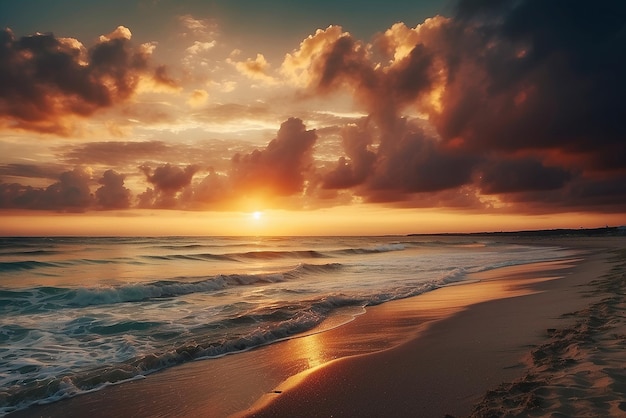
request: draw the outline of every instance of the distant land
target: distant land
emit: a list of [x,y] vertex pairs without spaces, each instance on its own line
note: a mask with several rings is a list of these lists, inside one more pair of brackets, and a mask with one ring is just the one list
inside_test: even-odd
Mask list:
[[562,229],[534,230],[510,231],[488,232],[458,233],[410,234],[407,236],[520,236],[539,237],[554,236],[565,237],[578,236],[582,237],[605,236],[626,236],[626,226],[615,226],[611,227],[607,226],[606,227],[596,228]]

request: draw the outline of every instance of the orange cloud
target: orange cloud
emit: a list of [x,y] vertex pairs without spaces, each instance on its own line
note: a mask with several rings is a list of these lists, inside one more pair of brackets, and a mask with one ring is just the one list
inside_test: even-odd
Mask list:
[[208,100],[209,96],[208,91],[200,89],[195,89],[189,96],[187,102],[191,107],[195,108],[200,107],[206,104]]
[[322,54],[342,36],[349,36],[349,33],[343,31],[341,26],[331,26],[324,30],[318,29],[315,34],[310,36],[301,42],[299,48],[291,53],[286,54],[280,70],[282,74],[286,76],[291,83],[298,86],[307,86],[313,83],[312,74],[313,67]]
[[231,57],[227,61],[233,65],[240,73],[252,79],[259,80],[269,84],[273,84],[277,82],[269,73],[270,65],[262,54],[257,54],[256,59],[248,59],[244,61],[236,61],[233,59],[231,53]]
[[291,118],[282,123],[276,138],[271,141],[264,150],[255,150],[247,155],[236,154],[232,160],[232,179],[237,191],[243,193],[263,192],[272,195],[291,195],[303,191],[306,171],[313,170],[312,149],[317,137],[315,131],[306,129],[302,121],[296,118]]
[[135,92],[142,77],[153,79],[158,84],[174,84],[167,76],[164,67],[159,67],[154,74],[150,73],[149,60],[155,45],[145,44],[135,48],[130,43],[131,33],[128,28],[121,26],[107,35],[103,35],[95,45],[87,50],[77,40],[70,38],[57,38],[51,34],[38,34],[16,38],[10,29],[0,30],[0,54],[4,62],[0,69],[0,123],[6,127],[67,135],[73,130],[68,117],[90,115],[99,109],[105,108],[128,99]]

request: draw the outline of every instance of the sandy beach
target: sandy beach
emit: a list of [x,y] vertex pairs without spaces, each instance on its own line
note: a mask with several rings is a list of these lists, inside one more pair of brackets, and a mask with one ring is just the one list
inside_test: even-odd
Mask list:
[[469,283],[445,287],[419,296],[372,307],[349,324],[219,359],[192,362],[140,379],[62,401],[8,415],[14,417],[194,416],[213,417],[237,416],[272,417],[315,416],[418,416],[422,417],[465,416],[551,416],[554,412],[563,416],[623,416],[626,412],[626,374],[624,370],[626,330],[623,317],[626,255],[624,237],[538,240],[581,250],[578,259],[504,268],[474,275]]

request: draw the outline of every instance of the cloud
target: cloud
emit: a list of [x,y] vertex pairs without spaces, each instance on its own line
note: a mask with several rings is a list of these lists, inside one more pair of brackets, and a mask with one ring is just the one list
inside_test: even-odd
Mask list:
[[178,20],[185,30],[183,33],[184,36],[192,36],[204,40],[214,38],[218,32],[218,28],[217,24],[214,20],[208,19],[196,18],[190,14],[186,14],[178,17]]
[[[606,0],[592,10],[579,2],[563,8],[559,2],[513,1],[484,2],[467,0],[460,2],[457,15],[451,18],[434,17],[411,29],[400,22],[377,36],[371,44],[353,38],[351,34],[335,26],[320,30],[303,41],[298,49],[287,55],[281,67],[282,72],[310,96],[326,96],[341,91],[351,92],[355,102],[369,113],[364,131],[358,134],[359,141],[343,141],[345,155],[323,175],[322,186],[327,189],[349,189],[367,200],[414,202],[415,194],[436,193],[472,186],[486,195],[495,195],[502,201],[531,206],[529,199],[537,195],[537,207],[547,190],[557,191],[565,207],[595,183],[599,194],[613,195],[622,192],[610,180],[626,173],[626,125],[620,122],[620,111],[626,91],[626,43],[624,39],[626,4]],[[404,122],[410,112],[427,119],[435,131],[420,130]],[[584,192],[589,204],[592,194]]]
[[294,85],[301,86],[309,86],[312,82],[312,67],[331,45],[333,45],[340,37],[349,35],[348,33],[344,33],[341,27],[332,25],[324,30],[318,29],[314,35],[311,35],[301,42],[299,48],[291,53],[287,54],[281,66],[280,72],[287,77]]
[[11,164],[0,165],[0,176],[31,178],[57,179],[62,172],[66,170],[59,165],[55,164],[24,164],[15,163]]
[[507,205],[506,210],[519,213],[550,213],[566,211],[571,212],[623,213],[626,211],[626,175],[621,173],[613,176],[600,175],[596,176],[576,177],[566,183],[560,188],[552,190],[530,190],[500,195],[500,200]]
[[201,89],[194,89],[189,96],[187,102],[190,107],[195,108],[201,107],[207,103],[209,97],[209,93],[205,90]]
[[155,158],[161,158],[176,151],[173,147],[162,141],[151,141],[137,142],[127,141],[111,142],[108,141],[104,142],[93,142],[76,146],[65,146],[58,148],[62,153],[60,157],[63,160],[71,164],[102,164],[110,167],[115,166],[134,163],[138,160],[144,160]]
[[118,26],[116,29],[107,35],[101,35],[99,38],[99,42],[102,43],[110,42],[112,40],[117,39],[130,40],[132,36],[131,31],[127,28],[123,26]]
[[[140,207],[226,207],[242,196],[258,196],[302,202],[318,197],[322,205],[355,200],[410,207],[445,206],[536,212],[566,210],[626,210],[626,126],[623,122],[623,99],[626,95],[626,3],[601,0],[592,8],[578,2],[523,0],[461,0],[453,17],[436,16],[412,28],[398,22],[369,41],[358,39],[338,25],[318,30],[290,51],[277,69],[261,54],[244,59],[234,52],[228,60],[240,73],[257,80],[271,82],[280,75],[297,91],[294,100],[312,99],[316,105],[351,95],[354,113],[366,117],[330,118],[331,111],[306,119],[307,113],[289,109],[291,117],[282,124],[275,138],[266,146],[251,151],[251,142],[230,143],[196,146],[159,142],[101,142],[58,148],[61,160],[73,165],[88,164],[112,170],[91,199],[82,184],[97,183],[69,170],[62,180],[60,166],[56,172],[23,165],[5,165],[0,172],[5,177],[55,178],[51,191],[2,182],[3,206],[66,208],[105,207],[105,202],[124,202],[123,172],[140,165],[149,188],[139,196]],[[66,115],[83,116],[127,100],[137,92],[139,82],[147,77],[163,86],[178,86],[166,68],[150,64],[154,43],[132,46],[130,29],[119,27],[89,48],[74,38],[57,38],[50,34],[16,38],[9,29],[0,32],[0,122],[6,126],[45,132],[69,133]],[[251,120],[260,131],[276,124],[276,108],[264,102],[245,104],[225,103],[206,107],[208,93],[200,88],[186,95],[190,106],[203,108],[193,113],[194,121],[242,127]],[[198,58],[217,47],[215,23],[188,15],[179,17],[188,41],[180,52]],[[59,197],[74,186],[78,200]],[[127,111],[126,116],[146,120],[144,116]]]
[[361,184],[372,172],[376,159],[376,155],[370,148],[374,140],[372,133],[366,127],[355,125],[348,125],[342,129],[341,134],[343,147],[348,157],[340,157],[335,168],[324,176],[323,183],[323,187],[327,189],[346,189]]
[[188,70],[196,70],[198,66],[204,72],[208,71],[208,67],[210,63],[206,55],[218,45],[217,40],[219,33],[218,25],[214,20],[197,18],[188,14],[177,17],[182,27],[181,37],[194,40],[191,44],[184,49],[184,56],[181,61]]
[[274,84],[277,82],[269,73],[270,65],[262,54],[257,54],[256,59],[248,59],[244,61],[236,61],[233,54],[226,60],[235,67],[237,71],[249,78],[256,80],[262,81],[268,84]]
[[[342,136],[346,157],[341,157],[335,167],[325,175],[322,184],[324,188],[338,189],[358,186],[357,193],[369,201],[389,201],[406,200],[411,193],[434,192],[463,186],[471,181],[471,174],[477,158],[457,152],[403,117],[403,111],[411,105],[416,105],[441,82],[440,68],[442,64],[436,54],[421,43],[409,48],[405,45],[407,41],[387,40],[386,53],[394,59],[385,67],[376,62],[370,46],[331,26],[327,31],[318,31],[301,44],[301,49],[286,58],[284,65],[301,70],[310,84],[305,89],[325,95],[345,88],[352,92],[356,101],[368,111],[369,115],[364,126],[345,130]],[[413,42],[418,42],[419,35],[437,30],[443,23],[434,19],[414,30]],[[400,54],[390,50],[400,48],[400,43],[404,49]],[[395,25],[395,30],[399,32],[402,26]]]
[[185,55],[182,61],[187,67],[191,69],[197,66],[201,67],[202,70],[206,71],[209,65],[209,61],[207,58],[207,52],[213,49],[216,44],[216,40],[204,42],[205,41],[195,41],[192,45],[185,49]]
[[521,159],[511,159],[493,160],[486,164],[480,171],[480,176],[479,185],[483,193],[488,194],[495,194],[512,193],[528,191],[533,191],[554,190],[562,188],[572,177],[571,173],[559,167],[547,167],[539,161],[528,158]]
[[58,38],[51,34],[38,34],[16,38],[9,28],[0,31],[0,123],[7,127],[64,135],[71,134],[72,126],[67,120],[67,116],[89,116],[99,109],[110,107],[131,97],[143,76],[152,79],[159,83],[166,83],[164,68],[158,69],[155,74],[150,73],[149,60],[154,48],[154,44],[144,44],[137,47],[132,47],[130,29],[121,26],[109,34],[102,36],[95,45],[87,49],[77,40],[70,38]]
[[[428,112],[443,141],[468,153],[491,153],[496,159],[481,169],[483,176],[479,185],[484,193],[503,194],[500,199],[521,207],[565,207],[593,208],[596,203],[605,209],[610,202],[620,208],[619,199],[626,201],[624,187],[616,187],[616,179],[622,179],[626,172],[626,125],[619,122],[623,98],[626,93],[626,81],[623,76],[626,70],[626,3],[602,1],[591,8],[581,3],[540,2],[527,0],[490,2],[460,1],[456,18],[443,29],[446,41],[440,54],[446,57],[447,79],[441,97],[441,112]],[[549,164],[516,157],[524,152],[553,157]]]
[[141,207],[173,208],[177,206],[177,195],[186,187],[190,185],[194,174],[198,171],[198,167],[194,165],[189,165],[183,168],[169,164],[159,166],[154,170],[148,166],[141,166],[140,169],[146,175],[146,180],[154,186],[154,189],[148,188],[139,198]]
[[143,79],[149,81],[151,85],[151,90],[156,91],[175,92],[180,91],[181,88],[178,81],[171,77],[168,72],[168,68],[164,65],[158,65],[154,71],[152,78],[148,79]]
[[267,104],[261,103],[249,104],[225,103],[223,104],[214,104],[207,108],[203,114],[208,119],[206,120],[223,122],[236,121],[244,119],[261,119],[276,118],[271,109]]
[[385,147],[379,148],[378,159],[378,168],[370,186],[373,191],[382,189],[413,193],[438,191],[460,187],[470,182],[472,170],[476,163],[476,157],[442,147],[440,142],[418,130],[408,130],[401,134],[400,140],[392,143],[386,142]]
[[[212,152],[211,148],[191,148],[185,145],[170,145],[159,141],[139,142],[97,142],[76,146],[59,148],[61,159],[69,163],[80,163],[92,166],[126,167],[138,160],[150,158],[160,160],[167,158],[177,161],[189,161],[193,156],[198,164],[182,166],[168,163],[147,163],[139,167],[150,187],[136,196],[138,207],[149,208],[206,209],[240,209],[242,200],[251,199],[255,205],[290,205],[297,208],[299,204],[318,205],[310,200],[319,182],[313,156],[317,135],[314,130],[308,130],[300,119],[290,118],[282,124],[275,138],[262,148],[235,153],[219,170],[208,168],[208,174],[194,183],[194,176],[203,170],[199,164],[219,163],[228,156],[227,150],[243,147],[223,142],[217,147],[223,152]],[[121,209],[132,207],[134,195],[124,184],[126,176],[110,168],[105,169],[103,174],[97,181],[87,169],[79,168],[61,173],[60,180],[47,188],[34,188],[17,184],[2,184],[3,201],[1,207],[8,208],[75,211]],[[353,133],[347,128],[344,140],[354,161],[359,182],[370,166],[363,167],[359,159],[368,160],[361,154],[370,155],[367,149],[367,141],[359,136],[364,133],[355,129]],[[22,175],[27,179],[49,174],[41,167],[20,165],[0,166],[0,171],[10,176]],[[75,201],[69,199],[71,189],[77,190]],[[338,200],[325,198],[326,204]]]
[[97,204],[104,209],[125,209],[130,207],[131,203],[131,193],[129,189],[124,186],[124,182],[125,176],[112,170],[108,170],[103,173],[102,178],[97,182],[102,185],[102,186],[96,190],[95,196]]
[[232,159],[231,177],[238,192],[244,193],[257,193],[284,196],[292,195],[301,192],[304,188],[305,174],[313,168],[312,150],[317,137],[315,130],[307,130],[301,119],[291,118],[282,123],[276,137],[262,150],[255,150],[247,154],[236,154]]
[[[65,145],[54,148],[57,160],[68,165],[89,165],[98,169],[113,169],[119,172],[129,173],[136,170],[137,166],[157,167],[173,161],[179,166],[188,165],[194,165],[200,167],[212,166],[217,170],[223,171],[230,167],[230,160],[235,152],[246,152],[253,148],[252,144],[243,142],[239,140],[228,141],[218,140],[207,140],[205,129],[183,130],[179,134],[170,136],[168,142],[162,141],[105,141],[74,145]],[[67,166],[59,165],[59,172],[65,170]],[[0,166],[0,175],[3,175],[3,166]]]
[[93,206],[94,199],[89,186],[91,179],[91,174],[89,170],[81,168],[76,168],[70,171],[66,171],[60,174],[58,181],[45,188],[35,188],[13,183],[0,183],[0,208],[14,208],[40,210],[51,210],[67,212],[82,212]]
[[572,154],[583,153],[592,158],[603,158],[602,151],[605,147],[624,149],[620,146],[626,130],[619,122],[619,112],[626,88],[623,76],[626,65],[626,52],[624,40],[626,5],[620,2],[602,1],[590,8],[580,3],[572,3],[563,8],[559,2],[513,1],[491,2],[461,1],[459,7],[459,19],[446,31],[450,37],[449,53],[455,56],[447,61],[451,72],[443,97],[444,110],[440,116],[433,118],[444,140],[453,141],[458,138],[465,148],[482,150],[486,148],[507,151],[554,148]]
[[190,205],[203,209],[209,209],[213,210],[222,209],[242,209],[237,207],[232,203],[237,201],[237,196],[233,187],[230,179],[227,175],[218,173],[212,168],[207,175],[194,187],[193,194],[193,201]]
[[206,42],[198,41],[194,41],[193,45],[189,47],[185,50],[188,55],[197,55],[203,52],[209,51],[211,49],[215,46],[216,42],[214,41]]

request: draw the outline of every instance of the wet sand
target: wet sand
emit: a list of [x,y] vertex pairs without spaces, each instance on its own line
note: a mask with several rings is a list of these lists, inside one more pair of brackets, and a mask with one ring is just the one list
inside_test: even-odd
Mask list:
[[[500,269],[474,276],[475,282],[447,287],[416,297],[372,307],[347,325],[215,360],[196,361],[104,390],[8,415],[16,417],[84,417],[125,416],[129,417],[184,416],[222,417],[231,415],[287,417],[300,416],[403,416],[442,417],[448,414],[455,416],[498,416],[515,413],[544,415],[541,408],[559,412],[561,407],[577,413],[583,406],[564,398],[584,399],[584,393],[593,398],[585,408],[609,416],[622,411],[625,385],[620,366],[626,358],[623,353],[626,330],[620,329],[623,292],[616,282],[625,281],[618,259],[607,248],[626,248],[625,238],[572,239],[545,243],[575,247],[585,251],[576,262],[544,263]],[[592,332],[592,324],[609,341],[597,349],[597,336],[581,338],[582,332]],[[562,341],[583,344],[578,348],[569,348]],[[612,329],[601,328],[607,324],[617,324]]]

